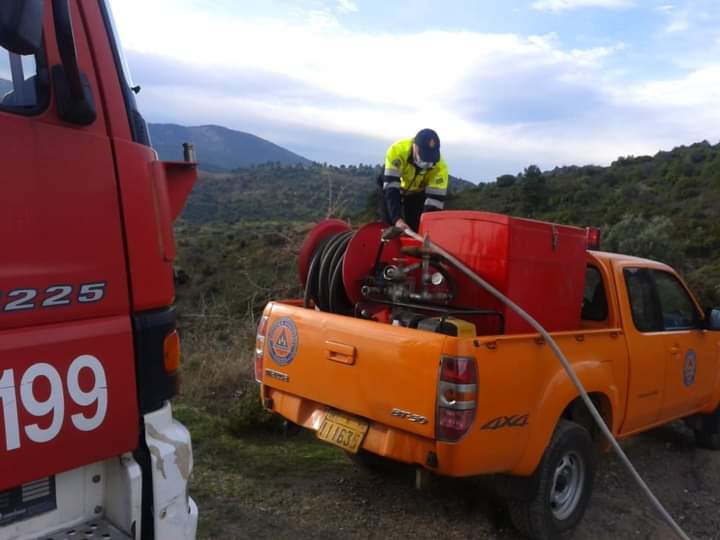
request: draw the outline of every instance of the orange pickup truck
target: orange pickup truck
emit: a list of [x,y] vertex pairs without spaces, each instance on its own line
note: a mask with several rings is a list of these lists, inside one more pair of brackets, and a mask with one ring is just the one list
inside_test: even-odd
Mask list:
[[[500,333],[480,335],[448,315],[443,333],[442,324],[410,326],[376,316],[358,316],[322,311],[305,300],[275,301],[266,306],[257,332],[256,371],[264,407],[303,427],[316,431],[318,438],[346,449],[355,459],[371,462],[380,458],[411,464],[431,473],[460,477],[497,474],[515,526],[530,538],[554,538],[578,525],[590,498],[597,454],[608,447],[573,385],[545,341],[533,333]],[[681,278],[668,265],[633,257],[583,249],[584,282],[577,329],[551,332],[614,435],[623,438],[679,418],[685,418],[701,446],[720,449],[720,310],[702,310]],[[441,262],[431,261],[440,274],[428,272],[433,285],[448,277]]]

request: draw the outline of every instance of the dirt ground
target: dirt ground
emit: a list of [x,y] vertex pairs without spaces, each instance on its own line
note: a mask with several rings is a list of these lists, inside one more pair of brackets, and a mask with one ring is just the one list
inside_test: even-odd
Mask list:
[[[318,441],[308,432],[291,437],[275,435],[236,437],[219,431],[221,421],[191,408],[179,411],[181,420],[193,430],[196,460],[192,494],[201,509],[200,539],[407,538],[455,538],[518,539],[503,508],[493,492],[491,478],[460,480],[435,477],[426,491],[414,490],[414,471],[404,468],[379,475],[357,467],[339,450]],[[720,453],[694,448],[692,432],[678,422],[622,442],[625,450],[643,477],[692,539],[720,539]],[[675,537],[651,508],[616,457],[608,453],[600,462],[591,504],[573,539],[669,539]]]

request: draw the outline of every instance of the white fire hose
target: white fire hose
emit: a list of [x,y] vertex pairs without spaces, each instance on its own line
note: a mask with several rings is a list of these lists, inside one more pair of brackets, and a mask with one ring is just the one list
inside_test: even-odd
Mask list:
[[452,255],[436,244],[430,241],[428,235],[424,238],[410,229],[405,229],[403,233],[421,242],[427,247],[454,265],[476,283],[506,305],[539,333],[550,347],[562,365],[565,371],[577,390],[599,428],[608,440],[619,457],[652,504],[680,539],[689,540],[689,537],[676,522],[655,496],[636,470],[609,429],[565,356],[548,332],[531,316],[511,300]]

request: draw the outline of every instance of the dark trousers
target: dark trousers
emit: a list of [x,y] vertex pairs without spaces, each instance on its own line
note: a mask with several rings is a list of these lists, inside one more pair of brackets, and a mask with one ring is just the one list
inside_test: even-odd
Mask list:
[[424,193],[421,193],[403,196],[402,201],[403,215],[406,222],[413,231],[418,231],[419,227],[420,217],[424,209],[425,197]]
[[[417,231],[419,227],[420,217],[424,208],[425,196],[424,192],[407,195],[403,195],[401,199],[402,203],[402,217],[411,229]],[[383,222],[391,224],[389,215],[382,185],[382,177],[378,178],[379,200],[379,213]]]

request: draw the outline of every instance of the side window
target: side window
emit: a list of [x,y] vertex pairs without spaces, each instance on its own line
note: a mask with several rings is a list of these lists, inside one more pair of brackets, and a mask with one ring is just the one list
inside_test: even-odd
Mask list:
[[586,272],[585,284],[581,318],[584,320],[595,321],[605,321],[608,316],[608,307],[605,289],[600,271],[594,266],[588,266]]
[[663,325],[665,330],[681,330],[690,329],[698,327],[700,316],[693,302],[685,289],[675,276],[669,273],[653,269],[653,273],[661,308]]
[[642,332],[648,332],[663,331],[663,327],[653,285],[649,270],[644,268],[625,268],[624,274],[633,320],[636,328]]
[[111,43],[126,106],[132,136],[134,141],[147,146],[151,146],[149,131],[145,120],[138,108],[134,94],[140,90],[139,86],[135,87],[132,81],[127,61],[122,48],[114,18],[108,0],[101,0],[100,6],[108,33],[111,37]]
[[39,112],[45,97],[39,74],[38,63],[35,56],[21,56],[0,47],[0,111],[23,114],[33,114]]

